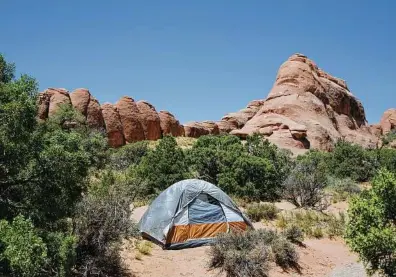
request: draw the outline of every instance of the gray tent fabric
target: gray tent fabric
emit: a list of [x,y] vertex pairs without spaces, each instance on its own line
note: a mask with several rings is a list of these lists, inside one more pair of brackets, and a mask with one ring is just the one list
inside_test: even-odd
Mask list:
[[[210,196],[206,194],[201,193],[198,197],[193,200],[189,206],[188,211],[189,217],[188,215],[189,223],[192,224],[208,223],[225,222],[226,220],[225,215],[223,211],[219,202]],[[199,198],[204,197],[209,201],[204,200]]]
[[[202,180],[194,179],[187,179],[174,184],[162,192],[152,203],[139,222],[139,228],[142,236],[160,244],[163,248],[172,249],[172,245],[166,245],[169,231],[176,225],[187,225],[214,222],[227,222],[227,217],[233,217],[238,219],[234,221],[243,221],[248,226],[253,227],[250,221],[239,209],[227,194],[224,193],[221,189],[210,183]],[[175,248],[191,247],[195,245],[199,245],[198,239],[179,243],[173,243]],[[211,238],[200,238],[203,243],[214,240]],[[206,194],[208,199],[214,199],[212,201],[200,199]],[[180,222],[175,225],[175,220]]]

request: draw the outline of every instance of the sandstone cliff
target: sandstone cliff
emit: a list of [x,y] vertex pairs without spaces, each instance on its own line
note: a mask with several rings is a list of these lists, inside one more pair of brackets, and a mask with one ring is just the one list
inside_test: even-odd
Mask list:
[[77,89],[70,94],[66,89],[56,88],[50,88],[39,94],[38,101],[39,106],[38,117],[43,120],[53,115],[61,104],[71,105],[85,116],[88,124],[91,128],[103,129],[107,133],[109,144],[113,147],[118,147],[128,143],[143,140],[157,140],[164,135],[183,136],[198,138],[203,135],[228,133],[236,135],[244,139],[249,135],[259,133],[280,147],[292,150],[295,153],[301,153],[309,149],[331,150],[335,142],[339,139],[344,139],[361,145],[367,148],[375,148],[379,142],[379,137],[396,129],[396,109],[390,109],[385,112],[381,120],[380,124],[368,125],[362,103],[352,94],[344,80],[335,77],[320,69],[312,60],[301,54],[294,54],[280,66],[274,85],[265,99],[251,101],[245,108],[237,112],[227,114],[219,121],[188,122],[184,126],[168,111],[157,112],[154,106],[146,101],[136,101],[130,97],[124,96],[114,105],[107,103],[100,105],[87,89]]

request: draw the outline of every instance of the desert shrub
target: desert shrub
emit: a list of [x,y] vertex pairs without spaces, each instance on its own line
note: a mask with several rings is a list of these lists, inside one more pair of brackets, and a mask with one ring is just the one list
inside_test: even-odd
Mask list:
[[158,193],[173,184],[177,182],[190,177],[190,175],[183,150],[179,147],[177,145],[175,138],[170,136],[166,136],[158,142],[158,146],[154,149],[149,151],[142,159],[139,165],[138,165],[136,173],[138,177],[144,180],[150,190],[150,194]]
[[340,213],[338,218],[334,215],[330,215],[329,218],[329,220],[327,222],[327,227],[326,231],[329,238],[340,237],[342,237],[345,233],[346,222],[346,218],[344,213]]
[[317,226],[315,227],[313,227],[312,231],[311,236],[318,239],[322,238],[324,235],[323,229],[321,227]]
[[282,234],[285,238],[293,243],[302,243],[302,242],[304,239],[304,233],[302,229],[296,225],[293,224],[289,226],[285,225],[286,228],[282,231]]
[[376,162],[370,152],[359,145],[354,144],[341,140],[336,143],[331,155],[328,166],[331,174],[339,178],[350,178],[355,181],[359,181],[360,182],[369,180],[375,173],[376,169]]
[[267,220],[274,220],[279,212],[278,208],[273,204],[263,203],[254,203],[248,205],[246,211],[247,216],[254,222],[258,222],[264,219]]
[[322,162],[308,159],[307,157],[299,160],[288,176],[283,185],[285,199],[298,207],[307,207],[319,210],[327,209],[327,203],[324,190],[327,184],[325,164]]
[[348,220],[346,232],[346,236],[347,242],[353,251],[357,252],[365,265],[369,273],[373,273],[377,272],[384,276],[395,276],[396,272],[396,236],[396,229],[395,225],[396,219],[396,175],[386,170],[381,170],[375,177],[372,183],[372,189],[363,192],[350,200],[348,212]]
[[42,273],[42,268],[47,264],[47,248],[45,244],[30,220],[25,219],[23,216],[18,216],[10,223],[4,220],[0,221],[0,272],[9,273],[13,276],[31,277],[38,276]]
[[144,255],[150,255],[153,247],[152,243],[148,241],[137,241],[136,246],[136,250],[137,248],[138,252]]
[[131,202],[130,194],[125,191],[123,187],[112,186],[108,187],[105,186],[89,192],[78,205],[74,221],[74,234],[78,237],[76,270],[78,276],[89,276],[93,275],[102,276],[122,276],[125,272],[119,255],[121,240],[138,234],[136,225],[130,220],[131,210],[129,206]]
[[274,256],[275,263],[279,266],[285,269],[288,268],[295,267],[298,265],[298,261],[299,257],[297,252],[292,244],[286,239],[282,237],[279,237],[273,241],[271,245],[272,252]]
[[210,249],[210,259],[209,268],[220,268],[221,272],[225,272],[227,277],[240,277],[244,276],[263,277],[268,277],[269,261],[269,249],[262,243],[257,245],[257,240],[252,232],[247,232],[243,233],[233,233],[220,235]]
[[327,181],[328,187],[327,189],[333,194],[332,196],[333,202],[345,201],[348,197],[355,194],[360,193],[361,189],[357,183],[350,178],[348,178],[340,179],[332,176],[328,176]]
[[289,243],[275,231],[260,229],[262,230],[252,230],[241,233],[232,233],[220,235],[214,244],[210,247],[210,268],[219,268],[222,272],[226,272],[226,276],[253,276],[264,277],[268,276],[269,262],[273,261],[283,268],[296,266],[298,261],[298,256],[293,245]]
[[[300,229],[305,236],[310,237],[320,238],[326,235],[331,238],[336,237],[342,237],[344,234],[346,221],[345,216],[342,212],[338,215],[331,214],[327,215],[327,214],[315,211],[306,211],[302,210],[298,211],[283,212],[279,214],[276,223],[276,227],[283,229],[284,236],[288,237],[289,232],[291,233],[295,232],[298,234],[300,233],[298,229]],[[295,228],[297,229],[296,231],[292,230]]]
[[384,148],[377,150],[377,156],[379,167],[386,169],[391,172],[395,173],[396,175],[396,149]]
[[396,130],[392,130],[392,131],[382,137],[382,140],[383,146],[387,146],[391,144],[392,142],[396,141]]
[[119,170],[123,170],[127,169],[130,165],[138,165],[141,161],[143,157],[147,154],[149,150],[147,141],[141,141],[139,142],[131,143],[119,148],[111,149],[110,152],[109,163],[112,169]]

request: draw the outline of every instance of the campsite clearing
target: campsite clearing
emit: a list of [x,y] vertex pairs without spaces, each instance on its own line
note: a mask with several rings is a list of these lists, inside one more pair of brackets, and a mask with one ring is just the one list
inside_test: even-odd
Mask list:
[[[159,246],[154,246],[151,255],[145,256],[140,260],[135,259],[135,251],[126,245],[125,249],[122,254],[124,261],[130,270],[137,277],[186,276],[195,277],[213,277],[217,276],[224,277],[225,273],[220,275],[218,271],[209,271],[207,266],[209,258],[208,253],[209,247],[205,246],[196,248],[190,248],[179,250],[162,250]],[[357,256],[350,252],[348,248],[341,239],[332,240],[327,239],[311,239],[303,241],[307,247],[297,247],[300,257],[301,274],[295,271],[290,271],[286,272],[277,267],[273,267],[270,272],[270,277],[303,276],[317,277],[332,276],[334,270],[336,273],[341,268],[354,268],[358,266],[357,260]],[[139,221],[142,216],[147,209],[146,205],[135,209],[133,215],[134,221]],[[255,228],[264,228],[265,226],[261,223],[255,223]],[[341,204],[337,204],[334,210],[339,210],[339,206],[346,206]],[[280,203],[276,206],[285,208],[284,204]]]

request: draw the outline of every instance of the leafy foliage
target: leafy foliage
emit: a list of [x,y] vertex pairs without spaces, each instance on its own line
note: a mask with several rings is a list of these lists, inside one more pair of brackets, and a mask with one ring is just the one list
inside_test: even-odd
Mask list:
[[149,152],[148,143],[144,141],[128,144],[120,148],[110,150],[110,155],[109,162],[112,169],[117,170],[124,170],[133,165],[138,165],[141,161],[144,156]]
[[200,137],[194,146],[187,154],[190,166],[200,179],[203,179],[216,184],[228,193],[240,197],[248,197],[254,200],[275,200],[279,198],[281,194],[280,190],[282,181],[290,165],[290,157],[286,154],[278,150],[275,146],[263,141],[261,137],[257,136],[250,138],[245,146],[242,145],[240,140],[235,136],[225,135],[223,136],[208,136]]
[[351,199],[348,213],[349,217],[349,221],[347,225],[346,235],[347,241],[353,251],[357,252],[364,263],[369,273],[378,272],[385,276],[394,276],[396,273],[396,258],[394,254],[396,250],[396,175],[385,170],[381,170],[372,182],[372,189],[365,191]]
[[188,169],[183,150],[177,146],[175,138],[170,136],[165,136],[154,150],[148,152],[146,156],[143,157],[137,169],[137,175],[146,181],[148,186],[154,194],[163,190],[173,184],[189,177]]
[[16,216],[10,225],[6,220],[0,221],[0,247],[2,248],[0,254],[0,270],[5,271],[11,270],[14,276],[32,277],[40,275],[42,267],[47,263],[47,249],[45,244],[38,234],[30,220],[26,220],[23,216]]
[[356,181],[366,181],[372,177],[375,173],[376,167],[376,163],[369,151],[363,149],[363,147],[340,140],[337,142],[329,160],[329,164],[328,166],[331,171],[332,175],[333,175],[339,178],[350,178]]

